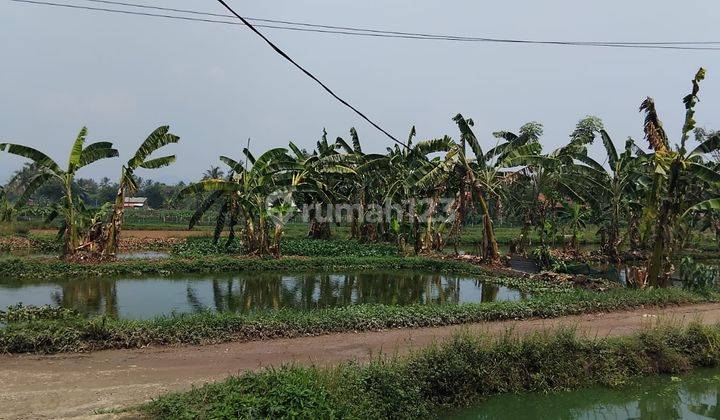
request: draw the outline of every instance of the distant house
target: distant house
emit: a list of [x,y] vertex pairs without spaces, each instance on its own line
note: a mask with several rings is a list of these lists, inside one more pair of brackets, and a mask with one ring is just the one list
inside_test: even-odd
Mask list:
[[148,208],[147,205],[147,197],[125,197],[123,205],[124,208],[135,208],[144,209]]

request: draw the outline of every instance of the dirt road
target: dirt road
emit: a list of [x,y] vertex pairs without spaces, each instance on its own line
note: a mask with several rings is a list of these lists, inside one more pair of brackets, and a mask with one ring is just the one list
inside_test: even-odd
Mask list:
[[[212,231],[202,230],[199,229],[195,230],[123,230],[122,234],[124,238],[157,239],[182,238],[194,237],[212,236]],[[43,234],[48,235],[57,233],[57,230],[38,229],[34,229],[30,231],[35,234]]]
[[185,390],[247,370],[290,363],[328,365],[351,359],[363,361],[380,353],[401,354],[446,338],[459,331],[501,333],[510,328],[520,334],[566,326],[575,326],[584,334],[591,336],[627,335],[662,319],[685,324],[697,318],[708,324],[720,322],[720,304],[701,305],[575,316],[546,320],[532,320],[493,322],[459,326],[361,333],[348,333],[314,337],[202,346],[103,351],[89,354],[65,354],[49,356],[24,355],[0,356],[0,418],[47,418],[91,416],[98,409],[118,408],[141,403],[166,392]]

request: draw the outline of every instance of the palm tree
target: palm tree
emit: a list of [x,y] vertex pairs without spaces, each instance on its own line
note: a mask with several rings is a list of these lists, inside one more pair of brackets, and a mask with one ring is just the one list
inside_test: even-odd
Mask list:
[[67,167],[64,171],[57,163],[45,154],[33,148],[17,144],[5,143],[0,143],[0,150],[30,159],[37,165],[39,172],[26,186],[22,196],[16,201],[16,206],[22,206],[38,188],[47,182],[54,179],[60,182],[63,188],[64,195],[59,203],[54,206],[54,210],[49,218],[51,220],[61,214],[64,220],[60,232],[64,237],[65,242],[62,255],[68,256],[73,254],[80,244],[80,229],[83,221],[78,219],[78,215],[82,216],[84,205],[81,199],[73,195],[73,181],[78,170],[99,160],[118,156],[117,150],[113,148],[111,142],[96,142],[86,147],[84,146],[87,135],[87,130],[84,126],[80,131],[71,149]]
[[158,169],[172,164],[176,159],[175,155],[172,155],[149,159],[152,154],[166,145],[177,143],[180,137],[169,133],[169,126],[161,126],[154,130],[145,140],[137,150],[131,159],[122,167],[120,179],[113,209],[109,219],[102,230],[102,235],[98,238],[88,238],[87,243],[93,243],[97,245],[96,251],[105,256],[114,256],[119,247],[119,240],[122,227],[124,211],[124,202],[126,194],[134,194],[138,189],[138,179],[133,175],[138,168],[151,169]]
[[224,177],[224,173],[220,167],[218,166],[211,165],[203,174],[202,178],[200,178],[204,180],[209,179],[220,179]]

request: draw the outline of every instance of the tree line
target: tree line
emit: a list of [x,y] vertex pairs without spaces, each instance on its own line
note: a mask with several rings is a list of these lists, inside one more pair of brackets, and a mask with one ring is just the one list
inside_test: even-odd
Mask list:
[[[482,258],[493,264],[500,256],[493,225],[510,218],[522,226],[513,248],[520,252],[527,250],[531,230],[537,232],[541,246],[547,246],[560,225],[570,228],[575,246],[579,232],[589,224],[597,225],[603,251],[616,258],[622,246],[648,252],[648,278],[653,285],[667,281],[672,268],[670,256],[684,247],[692,233],[713,229],[720,236],[718,187],[720,176],[716,154],[720,146],[720,133],[697,128],[694,117],[705,69],[700,69],[693,78],[690,93],[683,98],[686,114],[681,132],[675,138],[666,133],[651,97],[641,102],[645,137],[641,143],[629,137],[620,148],[597,117],[586,117],[577,124],[565,145],[553,150],[542,149],[543,125],[533,121],[517,129],[495,132],[492,140],[477,138],[473,120],[458,113],[453,119],[458,129],[458,135],[417,141],[415,128],[411,129],[404,146],[388,147],[385,153],[366,153],[357,130],[351,129],[347,140],[341,136],[330,142],[326,131],[311,152],[289,141],[288,148],[275,148],[256,154],[245,147],[242,156],[220,156],[225,172],[215,167],[200,181],[173,191],[173,203],[192,200],[195,211],[188,224],[191,229],[206,212],[216,211],[215,241],[227,230],[227,244],[239,241],[248,253],[279,255],[284,224],[304,203],[358,203],[362,211],[388,199],[416,207],[398,217],[383,214],[377,221],[362,220],[355,208],[349,216],[351,236],[362,241],[392,241],[417,253],[441,249],[448,244],[456,245],[465,222],[475,216],[483,227],[478,241]],[[82,129],[71,150],[67,169],[34,148],[15,144],[0,144],[0,149],[32,160],[37,174],[23,182],[24,191],[11,208],[17,208],[52,179],[60,185],[53,215],[61,217],[68,256],[81,249],[113,256],[122,224],[122,198],[143,188],[133,173],[138,168],[158,169],[173,162],[174,156],[151,159],[151,153],[180,139],[161,126],[144,141],[132,159],[123,166],[114,197],[107,191],[100,209],[90,211],[83,198],[74,191],[75,171],[98,160],[118,156],[110,143],[85,144],[86,130]],[[311,211],[307,236],[320,239],[331,235],[331,224]],[[452,210],[458,217],[438,220],[432,216],[422,221],[418,214],[438,214],[440,200],[452,198]],[[588,155],[587,147],[595,141],[601,142],[606,153],[599,162]],[[273,202],[267,198],[277,191],[287,191],[293,200]],[[693,137],[700,145],[691,148],[687,142]]]

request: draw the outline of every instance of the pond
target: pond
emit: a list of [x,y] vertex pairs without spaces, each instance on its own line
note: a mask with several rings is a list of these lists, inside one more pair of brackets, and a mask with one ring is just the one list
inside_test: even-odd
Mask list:
[[[625,263],[598,264],[588,263],[576,263],[567,265],[567,272],[571,274],[580,274],[601,277],[605,278],[610,281],[619,283],[623,285],[636,284],[643,281],[646,277],[647,269],[647,263],[640,261],[632,261]],[[676,269],[671,275],[672,285],[682,287],[682,283],[679,270],[680,265],[680,261],[676,259],[673,263]],[[710,267],[720,268],[720,261],[716,259],[696,259],[695,261],[703,265]]]
[[458,413],[454,418],[459,419],[596,419],[720,419],[720,369],[701,369],[690,375],[677,377],[663,376],[643,379],[618,389],[596,388],[549,394],[510,394],[494,397],[479,405]]
[[56,305],[77,310],[86,315],[106,314],[126,319],[145,319],[173,313],[192,313],[207,310],[229,311],[245,313],[253,310],[290,308],[309,309],[376,303],[391,305],[432,304],[457,304],[461,303],[518,300],[527,297],[517,290],[486,283],[480,278],[407,271],[366,271],[342,273],[275,273],[188,275],[131,279],[70,279],[55,283],[0,282],[0,310],[20,302],[26,305]]

